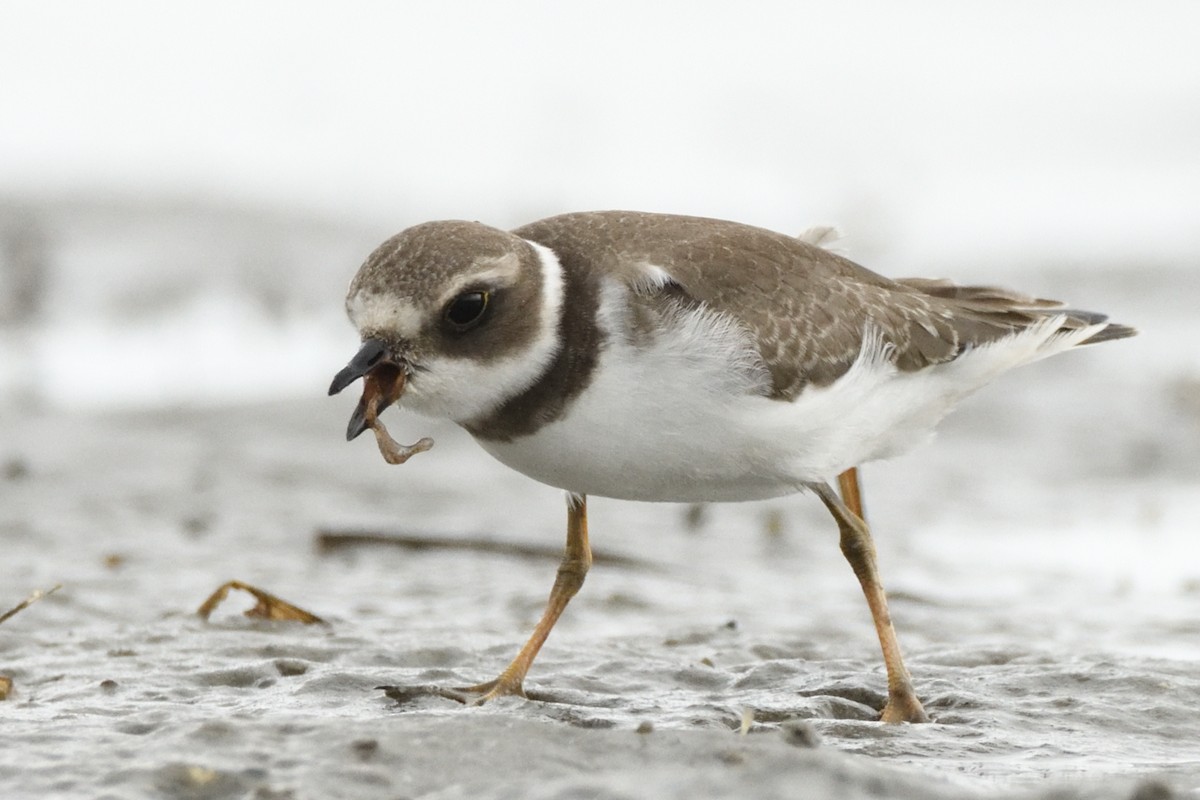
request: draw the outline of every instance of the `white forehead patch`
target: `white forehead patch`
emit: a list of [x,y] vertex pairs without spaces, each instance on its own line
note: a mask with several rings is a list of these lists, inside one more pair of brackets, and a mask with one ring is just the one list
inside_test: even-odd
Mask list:
[[347,299],[347,311],[351,321],[360,332],[366,331],[394,333],[401,338],[413,339],[420,332],[425,317],[411,301],[386,294],[360,292]]

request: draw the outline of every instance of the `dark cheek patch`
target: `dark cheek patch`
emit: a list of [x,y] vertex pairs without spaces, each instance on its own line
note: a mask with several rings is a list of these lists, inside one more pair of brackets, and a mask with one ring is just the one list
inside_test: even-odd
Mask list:
[[443,329],[440,333],[440,350],[447,356],[481,361],[496,360],[519,354],[529,347],[539,335],[543,310],[541,306],[541,276],[524,280],[513,286],[491,293],[485,319],[481,323],[467,331],[459,332]]

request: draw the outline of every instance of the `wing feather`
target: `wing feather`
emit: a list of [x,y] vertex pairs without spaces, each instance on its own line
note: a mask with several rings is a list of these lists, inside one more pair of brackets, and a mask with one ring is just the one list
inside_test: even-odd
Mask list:
[[[960,286],[949,281],[911,278],[892,281],[807,240],[741,224],[705,218],[614,211],[568,214],[541,220],[513,232],[551,248],[572,268],[598,271],[626,284],[644,312],[661,315],[685,305],[701,305],[731,319],[753,336],[772,380],[771,396],[791,400],[810,385],[827,385],[849,371],[869,335],[877,335],[899,370],[917,370],[952,360],[967,348],[992,342],[1055,315],[1066,315],[1063,329],[1072,330],[1097,323],[1098,315],[1063,310],[1060,303],[989,286]],[[1132,329],[1112,325],[1088,341],[1131,335]]]

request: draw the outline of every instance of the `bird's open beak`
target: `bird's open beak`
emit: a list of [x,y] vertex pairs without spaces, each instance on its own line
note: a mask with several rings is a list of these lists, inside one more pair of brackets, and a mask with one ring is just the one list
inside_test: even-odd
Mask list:
[[363,394],[355,410],[352,414],[347,429],[347,440],[353,440],[373,424],[374,418],[403,394],[407,377],[407,364],[393,358],[383,342],[374,338],[365,340],[358,352],[334,378],[329,389],[329,395],[337,394],[359,378],[364,378]]

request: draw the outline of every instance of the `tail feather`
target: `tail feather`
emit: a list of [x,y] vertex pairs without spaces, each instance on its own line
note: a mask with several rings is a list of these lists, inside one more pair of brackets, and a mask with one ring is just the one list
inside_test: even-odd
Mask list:
[[896,282],[923,293],[940,298],[1007,309],[1023,309],[1058,308],[1062,305],[1059,301],[1034,297],[1013,291],[1002,287],[961,285],[945,279],[903,278]]
[[1106,327],[1090,337],[1079,343],[1079,346],[1090,345],[1108,341],[1131,337],[1137,334],[1138,330],[1131,326],[1115,323],[1108,323]]
[[1090,345],[1137,335],[1135,327],[1116,323],[1107,323],[1108,315],[1077,309],[1065,309],[1060,301],[1034,297],[995,286],[964,286],[942,279],[904,278],[897,282],[911,289],[941,299],[953,301],[956,306],[971,313],[978,322],[1012,330],[1019,330],[1038,323],[1049,317],[1062,316],[1061,332],[1075,331],[1085,327],[1104,326],[1075,346]]

